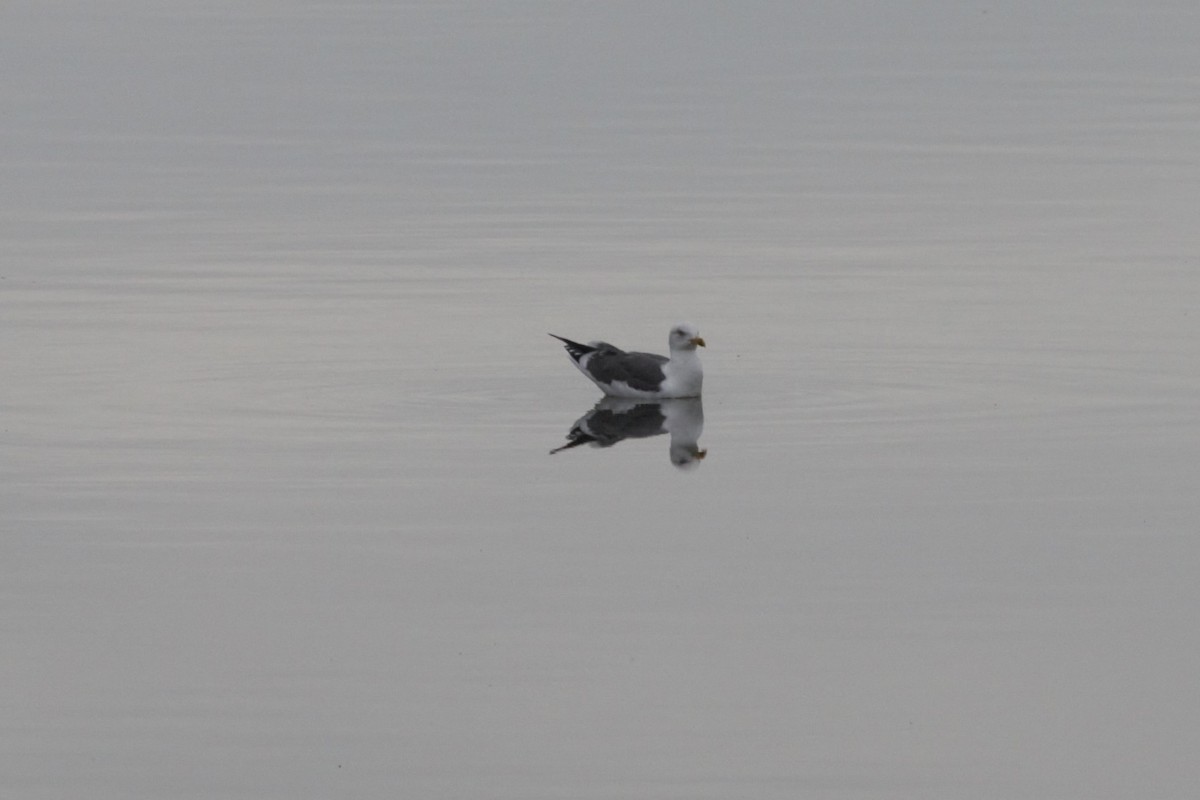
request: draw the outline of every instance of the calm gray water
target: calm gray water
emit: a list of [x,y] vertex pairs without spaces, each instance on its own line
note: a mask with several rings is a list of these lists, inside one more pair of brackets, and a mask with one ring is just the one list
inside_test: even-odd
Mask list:
[[[0,177],[0,409],[0,780],[5,798],[181,798],[1188,798],[1200,782],[1200,586],[1200,48],[1195,4],[1099,2],[1055,12],[1042,4],[542,3],[121,3],[8,3],[0,14]],[[707,338],[701,462],[676,470],[668,434],[549,454],[599,398],[546,332],[663,352],[669,325],[686,318]]]

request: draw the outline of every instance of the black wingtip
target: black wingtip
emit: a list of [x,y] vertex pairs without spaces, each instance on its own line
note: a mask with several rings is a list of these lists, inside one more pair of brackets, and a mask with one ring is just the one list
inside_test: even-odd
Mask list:
[[566,350],[573,360],[577,362],[585,355],[589,353],[594,352],[596,348],[589,345],[585,345],[555,334],[549,333],[550,336],[563,342]]

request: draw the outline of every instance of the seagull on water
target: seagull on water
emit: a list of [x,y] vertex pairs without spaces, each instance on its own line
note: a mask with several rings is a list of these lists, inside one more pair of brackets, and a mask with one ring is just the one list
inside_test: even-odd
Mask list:
[[640,352],[627,352],[605,342],[595,340],[584,345],[554,334],[548,334],[563,342],[566,350],[575,366],[607,395],[615,397],[653,399],[700,397],[703,378],[703,369],[697,353],[697,346],[706,346],[696,327],[688,323],[680,323],[672,327],[668,337],[670,357]]

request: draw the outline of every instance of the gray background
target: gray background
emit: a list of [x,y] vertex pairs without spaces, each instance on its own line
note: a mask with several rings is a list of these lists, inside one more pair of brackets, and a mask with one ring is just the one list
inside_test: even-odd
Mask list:
[[[1186,798],[1200,785],[1200,643],[1196,634],[1200,352],[1200,15],[1194,3],[661,3],[6,3],[0,13],[0,338],[0,774],[6,797],[335,797]],[[706,337],[704,464],[683,474],[669,464],[666,436],[547,455],[597,396],[546,332],[663,352],[671,323],[691,319]]]

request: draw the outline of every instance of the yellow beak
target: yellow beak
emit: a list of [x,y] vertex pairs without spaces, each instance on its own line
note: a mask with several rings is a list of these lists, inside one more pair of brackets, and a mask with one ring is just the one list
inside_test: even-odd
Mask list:
[[691,344],[697,345],[702,347],[706,346],[704,339],[698,336],[689,340]]

